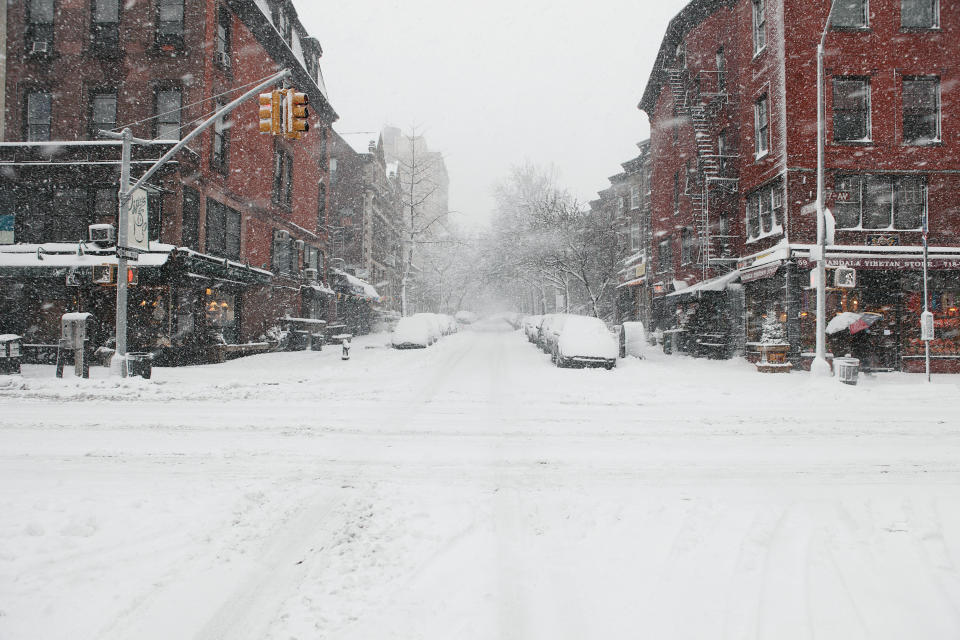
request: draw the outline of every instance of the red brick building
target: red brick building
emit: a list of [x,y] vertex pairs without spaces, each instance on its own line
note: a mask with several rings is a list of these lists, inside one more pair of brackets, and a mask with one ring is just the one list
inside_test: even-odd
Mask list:
[[[814,341],[815,294],[809,286],[810,250],[816,239],[816,50],[831,11],[829,0],[694,0],[670,23],[640,106],[651,118],[653,226],[656,275],[652,285],[660,329],[692,327],[687,342],[692,350],[704,328],[704,306],[714,315],[713,331],[728,335],[727,354],[753,351],[763,319],[773,315],[784,324],[795,364],[808,364]],[[960,132],[952,124],[959,107],[952,96],[959,79],[960,6],[935,0],[837,0],[825,41],[825,195],[836,222],[835,243],[827,249],[828,267],[849,266],[858,269],[855,288],[828,285],[827,318],[843,311],[878,313],[881,319],[869,330],[852,337],[846,330],[827,337],[829,349],[861,355],[872,368],[914,370],[923,365],[919,328],[922,218],[929,214],[931,257],[931,304],[937,320],[938,338],[933,344],[935,370],[960,370],[960,253],[958,209],[960,199]]]
[[34,0],[9,6],[4,141],[0,150],[0,324],[41,344],[55,340],[59,311],[93,311],[102,326],[101,340],[112,332],[116,289],[92,283],[92,264],[111,263],[112,246],[86,242],[88,224],[116,223],[120,144],[100,138],[96,132],[130,126],[135,137],[160,141],[134,147],[134,179],[179,138],[223,105],[283,68],[293,69],[288,84],[309,95],[311,129],[299,141],[259,134],[257,101],[248,101],[181,151],[148,185],[151,251],[141,262],[137,286],[131,288],[131,348],[201,356],[212,344],[256,342],[282,315],[325,317],[331,291],[325,286],[328,188],[328,137],[336,115],[327,98],[319,66],[320,44],[305,32],[291,3],[283,0],[151,0],[133,5],[117,0]]

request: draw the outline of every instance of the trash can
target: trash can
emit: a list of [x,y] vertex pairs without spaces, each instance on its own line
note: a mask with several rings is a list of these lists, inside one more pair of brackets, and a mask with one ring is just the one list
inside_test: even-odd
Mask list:
[[857,383],[860,363],[859,359],[846,357],[844,358],[834,358],[834,364],[838,380],[842,383],[850,385],[856,385]]
[[148,352],[132,352],[127,354],[127,359],[128,375],[132,377],[137,376],[146,379],[150,379],[152,374],[152,364],[153,354]]
[[0,374],[17,374],[21,372],[22,347],[22,340],[19,335],[11,334],[2,334],[0,337]]

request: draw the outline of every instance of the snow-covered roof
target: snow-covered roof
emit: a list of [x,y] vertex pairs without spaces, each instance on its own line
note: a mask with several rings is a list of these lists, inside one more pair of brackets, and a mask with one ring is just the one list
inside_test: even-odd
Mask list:
[[[90,267],[106,264],[118,264],[114,248],[104,248],[92,243],[45,243],[43,244],[20,244],[0,246],[0,267],[44,267],[51,268],[64,267],[69,268]],[[141,254],[136,262],[131,262],[129,266],[150,267],[158,267],[164,265],[169,258],[172,245],[160,245],[159,250]]]
[[322,282],[318,282],[300,286],[303,288],[311,289],[316,292],[329,295],[334,295],[335,293],[326,283]]

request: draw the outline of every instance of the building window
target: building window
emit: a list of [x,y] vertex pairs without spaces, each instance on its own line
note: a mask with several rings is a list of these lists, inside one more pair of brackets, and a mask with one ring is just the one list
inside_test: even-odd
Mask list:
[[207,199],[206,224],[206,253],[227,258],[239,258],[241,246],[241,217],[239,212],[230,208],[215,200]]
[[755,154],[757,158],[763,157],[768,153],[770,142],[769,138],[770,134],[769,129],[769,102],[767,94],[763,94],[755,103]]
[[639,251],[640,247],[640,226],[639,222],[633,222],[630,227],[629,235],[630,239],[630,250],[633,252]]
[[715,59],[716,61],[717,77],[716,82],[717,92],[721,94],[726,94],[726,61],[724,49],[721,48],[717,50]]
[[28,0],[27,7],[26,51],[27,55],[38,54],[44,55],[53,53],[53,43],[55,8],[55,0]]
[[183,246],[195,250],[199,249],[199,225],[200,203],[200,196],[198,191],[192,188],[184,187],[183,192],[181,242]]
[[839,176],[836,180],[837,201],[834,206],[837,227],[847,229],[894,230],[914,230],[920,228],[927,205],[927,190],[925,177],[913,175],[906,176],[886,175]]
[[939,4],[938,0],[901,0],[901,27],[905,29],[934,29],[939,27]]
[[755,239],[782,232],[785,201],[783,181],[778,179],[748,195],[747,200],[747,208],[746,223],[749,239]]
[[692,263],[693,259],[695,244],[695,236],[693,232],[690,228],[684,228],[681,232],[681,264],[688,264]]
[[318,230],[322,230],[326,224],[327,190],[325,183],[321,181],[318,187],[318,205],[317,224]]
[[93,217],[93,223],[98,224],[116,224],[119,206],[118,201],[118,187],[114,185],[109,186],[95,187],[94,192]]
[[834,78],[833,83],[833,137],[835,141],[848,141],[865,142],[871,140],[871,88],[869,78]]
[[273,180],[272,199],[273,203],[279,205],[289,208],[292,203],[292,198],[293,166],[291,153],[278,147],[275,154]]
[[102,53],[116,53],[119,48],[119,29],[120,7],[119,0],[92,0],[91,13],[91,45],[95,52]]
[[639,209],[640,205],[640,189],[639,185],[631,185],[630,190],[630,206],[631,210]]
[[26,137],[27,141],[51,141],[52,102],[51,95],[48,91],[35,91],[27,94],[26,113],[27,128]]
[[110,131],[116,128],[117,114],[117,95],[115,91],[99,91],[93,93],[91,97],[91,138],[98,138],[101,131]]
[[292,42],[292,24],[284,8],[275,5],[273,12],[274,26],[281,35],[289,47]]
[[165,140],[180,140],[182,95],[180,89],[161,89],[156,92],[156,139]]
[[298,271],[298,267],[297,262],[298,258],[294,242],[286,231],[278,230],[274,232],[273,240],[272,263],[272,271],[277,274],[291,274]]
[[625,209],[625,199],[622,195],[617,198],[617,209],[619,213],[622,213]]
[[867,18],[868,14],[868,0],[835,0],[831,15],[831,26],[835,28],[841,28],[862,29],[868,26]]
[[678,172],[674,174],[673,187],[673,196],[674,214],[677,215],[680,210],[680,178]]
[[661,241],[658,246],[658,273],[668,273],[673,271],[672,242],[672,238],[668,237]]
[[218,16],[216,36],[215,57],[215,61],[223,68],[227,70],[231,69],[231,14],[227,8],[221,6],[218,11]]
[[[229,133],[231,125],[230,121],[225,121],[224,116],[215,121],[213,128],[213,144],[212,148],[211,161],[214,167],[222,170],[226,170],[228,165],[229,143]],[[225,106],[222,101],[217,101],[216,107],[217,111]]]
[[723,130],[718,135],[717,140],[718,168],[720,177],[726,176],[729,164],[728,158],[729,150],[729,135],[727,131]]
[[184,48],[184,0],[157,0],[157,14],[156,43],[162,49],[167,50]]
[[758,53],[765,47],[766,41],[766,27],[765,0],[752,0],[753,30],[754,55]]
[[941,138],[940,125],[940,85],[939,78],[933,77],[906,77],[903,82],[903,128],[904,142],[910,144],[921,144],[939,142]]

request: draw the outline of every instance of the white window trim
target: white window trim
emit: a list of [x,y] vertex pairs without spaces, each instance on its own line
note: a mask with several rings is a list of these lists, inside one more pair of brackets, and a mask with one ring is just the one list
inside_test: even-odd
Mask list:
[[[771,208],[771,228],[768,232],[763,230],[763,224],[759,209],[757,213],[760,232],[755,236],[750,236],[750,225],[749,214],[750,200],[754,194],[767,190],[772,194],[772,185],[778,180],[783,180],[780,176],[774,180],[753,191],[747,195],[744,212],[744,227],[747,238],[744,244],[751,244],[764,239],[784,234],[784,222],[786,218],[786,213],[787,205],[785,192],[783,193],[784,197],[783,210],[781,220],[778,224]],[[783,183],[780,189],[784,189]]]
[[[904,115],[902,94],[904,86],[908,78],[913,80],[925,78],[936,79],[937,89],[936,97],[937,101],[937,129],[935,138],[926,141],[918,142],[909,142],[905,140],[900,141],[902,146],[911,147],[917,147],[934,146],[943,144],[942,117],[943,112],[942,95],[942,77],[938,75],[931,75],[927,76],[921,75],[904,77],[901,81],[901,102],[900,106],[901,114],[901,126]],[[903,136],[903,132],[901,132],[901,137]]]
[[[922,221],[920,226],[913,228],[899,228],[895,226],[894,216],[894,212],[891,208],[890,223],[887,227],[875,227],[867,228],[862,226],[863,218],[863,178],[873,175],[886,175],[888,174],[866,173],[861,174],[849,174],[861,177],[861,184],[859,224],[854,227],[843,227],[837,226],[836,229],[847,231],[861,231],[874,233],[881,232],[922,232]],[[923,210],[929,218],[929,183],[925,181],[923,184],[924,197]],[[902,175],[914,175],[912,174],[890,174],[895,179]],[[892,187],[895,183],[891,182]],[[923,217],[921,214],[921,222]]]
[[[863,143],[871,143],[874,141],[872,135],[872,78],[868,76],[834,76],[831,82],[842,81],[857,81],[866,83],[867,89],[867,106],[866,137],[859,139],[849,139],[837,140],[834,133],[832,142],[836,144]],[[832,104],[834,114],[836,109],[835,105]],[[833,129],[833,124],[831,121],[831,128]]]
[[[755,58],[761,54],[766,48],[767,41],[766,26],[766,12],[767,0],[751,0],[752,24],[751,35],[753,42],[753,57]],[[759,32],[757,19],[758,15],[757,7],[759,2],[763,2],[763,44],[758,47],[758,40],[757,35]]]
[[[755,160],[759,160],[769,155],[771,144],[771,107],[770,103],[769,92],[765,89],[757,98],[754,102],[754,148]],[[766,101],[766,118],[767,122],[766,129],[766,135],[765,148],[760,152],[758,142],[760,138],[759,113],[759,105],[762,99]]]

